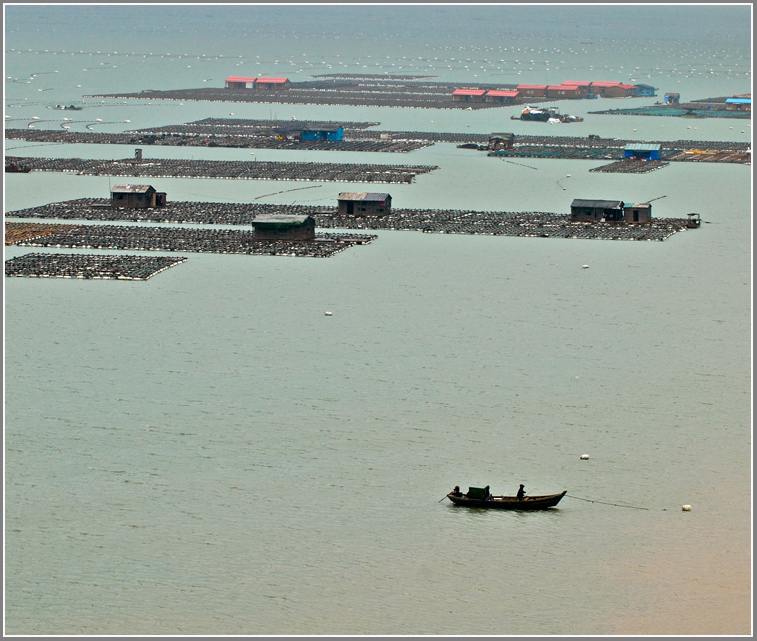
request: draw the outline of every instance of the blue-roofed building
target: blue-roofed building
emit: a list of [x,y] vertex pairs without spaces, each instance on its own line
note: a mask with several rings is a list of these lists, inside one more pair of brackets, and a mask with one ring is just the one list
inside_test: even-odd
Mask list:
[[726,108],[731,109],[745,111],[751,111],[751,97],[732,97],[726,99]]
[[652,86],[644,84],[635,85],[636,89],[635,96],[655,96],[655,88]]
[[343,126],[336,126],[312,127],[307,124],[301,123],[297,123],[276,128],[276,132],[281,135],[286,139],[314,141],[343,141]]
[[646,161],[651,160],[661,160],[661,145],[653,143],[631,143],[626,146],[624,152],[624,158],[633,158]]

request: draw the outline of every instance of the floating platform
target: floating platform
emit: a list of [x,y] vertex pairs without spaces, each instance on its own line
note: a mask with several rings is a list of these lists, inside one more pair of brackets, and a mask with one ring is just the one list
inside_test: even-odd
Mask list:
[[63,278],[144,281],[169,268],[186,261],[186,257],[115,255],[102,255],[47,253],[31,253],[5,261],[5,277]]
[[[112,208],[104,205],[109,201],[94,199],[80,199],[9,212],[5,218],[17,218],[161,222],[222,225],[250,225],[255,217],[262,214],[306,214],[314,217],[317,229],[417,231],[431,233],[553,238],[576,238],[606,240],[647,240],[660,241],[691,227],[688,219],[657,218],[646,224],[583,222],[572,222],[570,215],[540,212],[507,212],[425,209],[393,209],[389,215],[364,217],[339,215],[335,207],[292,205],[179,202],[153,209]],[[213,251],[223,253],[270,253],[275,251],[285,255],[310,255],[305,242],[290,243],[279,249],[273,245],[256,247],[250,231],[200,230],[165,228],[145,228],[134,226],[99,227],[82,225],[83,231],[49,234],[34,241],[25,241],[19,244],[43,244],[49,246],[87,247],[96,242],[100,248],[137,249],[175,251]],[[324,235],[323,240],[334,240]]]
[[290,162],[254,161],[221,161],[153,158],[141,160],[132,159],[106,160],[71,158],[41,158],[9,156],[5,159],[28,167],[33,171],[47,171],[70,172],[80,175],[137,178],[218,178],[256,180],[277,180],[373,183],[412,183],[415,177],[435,170],[437,166]]
[[[30,223],[26,237],[13,243],[18,246],[109,250],[182,252],[255,255],[312,257],[330,257],[353,246],[367,244],[375,240],[376,235],[343,233],[318,233],[313,241],[278,241],[256,240],[252,230],[206,229],[144,226],[140,225],[58,225],[53,231],[48,225]],[[35,224],[41,232],[35,235]]]

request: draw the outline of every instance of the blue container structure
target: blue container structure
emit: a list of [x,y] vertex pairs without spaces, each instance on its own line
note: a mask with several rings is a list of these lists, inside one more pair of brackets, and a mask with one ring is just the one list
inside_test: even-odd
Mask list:
[[661,160],[661,145],[648,143],[646,144],[632,144],[634,143],[626,145],[624,152],[624,158],[634,158],[645,161],[652,160]]

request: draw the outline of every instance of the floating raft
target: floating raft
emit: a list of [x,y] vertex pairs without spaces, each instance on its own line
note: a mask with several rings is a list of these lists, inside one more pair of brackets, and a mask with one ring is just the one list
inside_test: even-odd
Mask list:
[[73,158],[49,158],[15,157],[7,156],[6,160],[28,167],[33,171],[48,171],[71,172],[81,175],[98,176],[149,177],[255,179],[261,180],[330,181],[369,183],[411,183],[417,175],[428,173],[439,168],[435,166],[289,162],[255,161],[222,161],[159,159],[139,160],[134,159],[104,160]]
[[169,268],[186,261],[186,257],[115,255],[101,255],[46,253],[31,253],[5,261],[5,277],[63,278],[144,281]]
[[[394,209],[386,216],[358,217],[338,214],[335,207],[320,207],[304,205],[290,205],[183,202],[170,203],[164,207],[151,209],[110,208],[103,199],[78,199],[5,213],[7,218],[62,219],[68,220],[150,222],[220,225],[251,225],[254,218],[262,214],[305,214],[313,216],[317,228],[328,229],[418,231],[430,233],[555,238],[571,238],[617,240],[642,240],[663,241],[675,233],[691,228],[689,219],[655,218],[648,224],[584,222],[572,222],[569,215],[539,212],[501,212],[462,210]],[[244,242],[231,235],[225,237],[226,249],[220,240],[215,240],[223,253],[248,253],[244,251],[230,251],[234,246],[245,247],[244,243],[252,242],[251,232],[245,230],[234,233],[244,235]],[[180,235],[178,231],[203,231],[199,230],[170,230],[174,228],[150,228],[165,230],[152,242],[164,244],[154,247],[168,250]],[[199,233],[190,245],[177,246],[176,250],[188,251],[190,246],[202,247]],[[125,234],[141,227],[114,227],[113,234]],[[48,246],[62,236],[49,234],[39,239]],[[304,242],[288,243],[294,248],[302,248]],[[284,247],[280,253],[293,255]],[[138,230],[130,232],[133,237],[137,238]],[[217,232],[220,239],[222,230],[205,230]],[[266,253],[261,246],[260,251],[251,253]],[[140,249],[152,249],[141,244]],[[76,234],[92,233],[83,231]]]
[[[13,243],[17,246],[111,250],[180,252],[307,257],[330,257],[348,248],[369,243],[376,239],[376,235],[343,233],[318,233],[313,241],[279,241],[255,240],[252,229],[244,230],[183,228],[134,225],[57,225],[55,229],[40,223],[32,223],[28,226],[26,237]],[[8,225],[13,223],[6,222],[6,237]]]

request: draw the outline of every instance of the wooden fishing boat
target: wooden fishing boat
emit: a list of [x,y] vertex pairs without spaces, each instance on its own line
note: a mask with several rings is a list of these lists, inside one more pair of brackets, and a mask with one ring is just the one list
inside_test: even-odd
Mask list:
[[560,493],[547,495],[536,495],[526,496],[519,500],[516,496],[490,496],[489,498],[477,497],[473,497],[466,494],[457,494],[450,492],[447,496],[455,505],[467,507],[489,509],[522,510],[540,510],[550,508],[556,506],[568,491],[564,491]]

